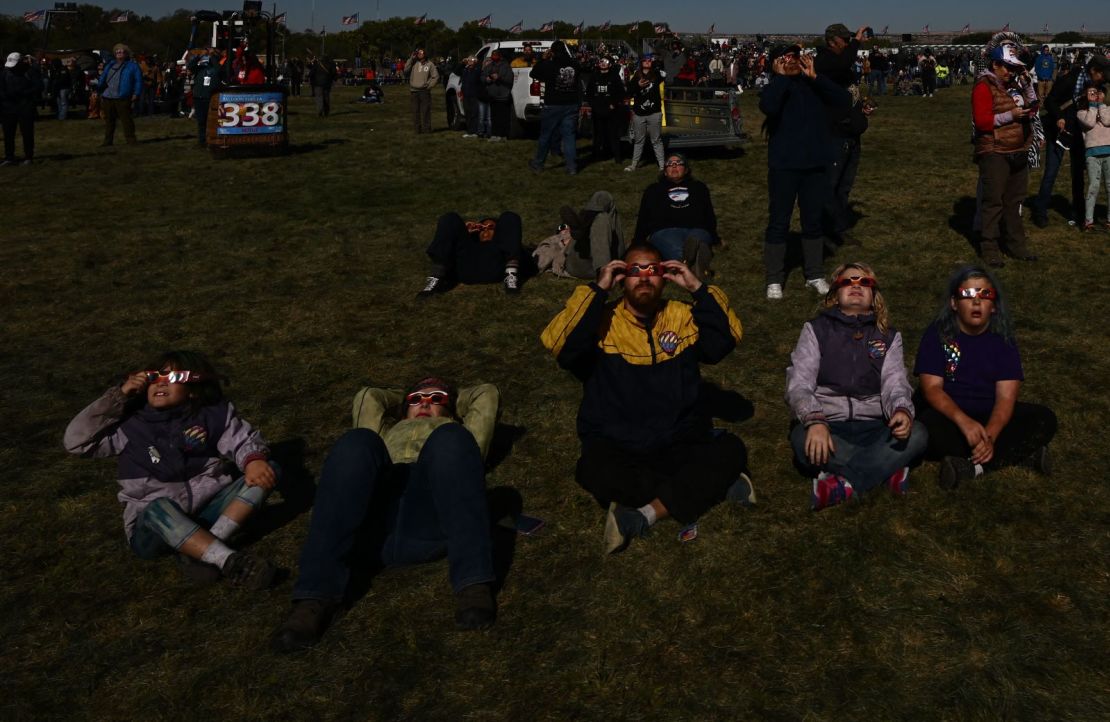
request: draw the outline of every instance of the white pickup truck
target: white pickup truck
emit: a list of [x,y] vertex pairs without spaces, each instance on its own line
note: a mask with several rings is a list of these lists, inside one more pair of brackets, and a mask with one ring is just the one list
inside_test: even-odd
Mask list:
[[[530,79],[531,66],[513,67],[514,81],[512,89],[513,107],[510,123],[510,138],[518,138],[525,136],[525,125],[538,123],[541,111],[541,84]],[[524,52],[525,47],[531,47],[537,61],[552,44],[552,40],[521,40],[517,39],[492,42],[485,44],[475,55],[480,66],[493,50],[501,50],[507,55],[510,62]],[[456,72],[451,72],[446,87],[446,107],[448,127],[452,129],[462,129],[466,126],[460,75]]]

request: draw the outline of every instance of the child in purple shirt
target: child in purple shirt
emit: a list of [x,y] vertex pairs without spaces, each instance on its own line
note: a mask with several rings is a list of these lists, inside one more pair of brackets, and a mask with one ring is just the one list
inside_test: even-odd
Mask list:
[[980,475],[986,470],[1017,464],[1029,465],[1047,475],[1052,470],[1048,447],[1058,425],[1054,414],[1048,407],[1016,401],[1024,376],[1020,356],[1013,338],[1009,315],[997,282],[985,268],[967,265],[951,277],[945,302],[936,320],[926,329],[919,347],[914,372],[919,378],[918,418],[929,431],[928,457],[941,459],[940,483],[943,488],[955,488],[960,482]]

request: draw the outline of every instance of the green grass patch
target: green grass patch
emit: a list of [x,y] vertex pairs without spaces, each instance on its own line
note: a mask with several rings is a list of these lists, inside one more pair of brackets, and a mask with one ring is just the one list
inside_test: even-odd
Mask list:
[[[601,557],[602,512],[573,482],[579,385],[542,350],[537,335],[574,286],[547,276],[529,282],[515,299],[496,286],[463,287],[418,303],[432,231],[440,213],[520,212],[529,244],[551,233],[561,204],[580,206],[595,189],[615,194],[629,233],[649,169],[630,175],[611,162],[585,167],[572,179],[552,159],[544,175],[530,174],[531,141],[489,144],[446,132],[413,136],[405,91],[393,89],[384,107],[353,105],[354,89],[337,89],[334,116],[317,119],[308,98],[293,99],[290,127],[296,152],[285,158],[215,161],[194,146],[190,120],[138,119],[138,146],[100,149],[99,121],[40,122],[37,130],[39,164],[1,171],[3,343],[0,347],[0,460],[5,471],[0,497],[5,583],[0,589],[0,716],[6,719],[75,718],[634,719],[1104,719],[1110,716],[1106,454],[1108,274],[1106,233],[1080,234],[1056,217],[1048,230],[1029,229],[1038,264],[1011,262],[1000,274],[1014,312],[1027,376],[1023,397],[1051,404],[1060,417],[1054,478],[1012,468],[950,494],[937,489],[932,463],[914,473],[908,499],[875,498],[815,515],[808,512],[808,484],[791,467],[783,389],[789,351],[817,302],[795,270],[780,304],[765,302],[761,256],[766,213],[766,155],[754,93],[743,95],[747,129],[756,139],[744,154],[694,154],[693,169],[712,191],[727,245],[714,264],[746,332],[735,354],[703,375],[754,403],[752,419],[726,424],[748,443],[760,506],[751,512],[721,507],[704,517],[698,542],[680,545],[669,522],[616,558]],[[541,536],[518,541],[495,627],[487,633],[457,634],[444,563],[386,573],[307,655],[279,659],[265,650],[268,636],[286,612],[291,583],[255,596],[225,587],[194,591],[170,563],[139,562],[123,544],[113,462],[72,459],[60,447],[65,423],[119,375],[158,350],[183,347],[204,350],[233,378],[227,393],[272,442],[302,440],[312,473],[350,418],[350,399],[361,384],[400,384],[427,370],[500,386],[504,422],[525,430],[487,484],[519,490],[527,511],[549,521]],[[967,87],[924,98],[887,98],[871,123],[855,193],[863,248],[851,255],[876,267],[911,360],[953,265],[973,259],[963,210],[975,192]],[[294,570],[309,518],[306,513],[259,540],[253,549]]]

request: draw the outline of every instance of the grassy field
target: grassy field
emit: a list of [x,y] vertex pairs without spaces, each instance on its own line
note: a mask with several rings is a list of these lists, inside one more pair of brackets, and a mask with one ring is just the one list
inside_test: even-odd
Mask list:
[[[101,149],[99,121],[42,122],[37,126],[39,164],[0,170],[3,344],[0,348],[3,584],[0,588],[0,718],[129,719],[1110,719],[1110,515],[1106,479],[1108,265],[1106,233],[1081,235],[1055,215],[1048,230],[1029,229],[1039,263],[1010,262],[1000,275],[1015,314],[1027,379],[1022,397],[1049,403],[1060,415],[1055,477],[1012,468],[948,494],[937,488],[934,463],[915,471],[906,500],[881,495],[818,514],[808,512],[808,484],[791,466],[783,391],[788,354],[817,301],[794,270],[780,304],[763,299],[761,248],[766,215],[766,155],[753,94],[743,98],[753,143],[745,153],[694,155],[694,172],[711,186],[727,248],[717,258],[718,280],[745,326],[737,352],[703,376],[751,402],[751,412],[720,422],[748,443],[760,504],[754,511],[720,507],[703,518],[698,541],[679,545],[672,521],[615,558],[601,555],[602,513],[573,480],[579,384],[544,353],[537,336],[574,284],[543,276],[511,299],[497,286],[464,287],[422,303],[416,300],[437,215],[518,211],[530,244],[549,234],[561,204],[581,205],[595,189],[614,192],[631,233],[640,192],[653,173],[626,174],[615,163],[587,166],[571,179],[554,163],[539,177],[527,171],[532,142],[480,143],[446,132],[413,136],[405,93],[393,89],[383,107],[353,105],[355,90],[339,89],[332,118],[317,119],[308,98],[293,99],[293,153],[285,158],[217,162],[194,147],[190,120],[140,119],[138,146]],[[61,447],[62,431],[76,412],[154,352],[182,347],[206,351],[232,378],[228,393],[248,418],[314,477],[331,442],[349,425],[351,397],[362,384],[398,385],[427,370],[500,385],[509,450],[488,476],[488,485],[518,492],[526,511],[549,522],[539,537],[504,540],[511,564],[499,598],[499,622],[487,633],[457,633],[444,563],[385,573],[310,653],[279,658],[266,651],[269,634],[286,614],[291,580],[264,594],[189,586],[172,562],[141,562],[123,544],[113,462],[69,458]],[[976,173],[970,160],[968,88],[942,91],[936,98],[884,98],[868,132],[856,191],[862,250],[837,260],[864,260],[876,266],[911,360],[952,267],[975,256],[968,239]],[[303,485],[272,497],[255,550],[294,570],[309,518]]]

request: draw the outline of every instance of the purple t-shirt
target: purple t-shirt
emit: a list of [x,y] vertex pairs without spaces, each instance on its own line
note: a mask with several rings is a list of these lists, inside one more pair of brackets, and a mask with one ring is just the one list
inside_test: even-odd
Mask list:
[[975,336],[957,333],[952,345],[942,344],[937,328],[934,323],[926,329],[918,349],[913,374],[930,374],[943,378],[943,389],[964,412],[975,418],[989,417],[995,403],[995,383],[1004,380],[1024,380],[1020,357],[1017,346],[1008,344],[999,334],[988,332]]

